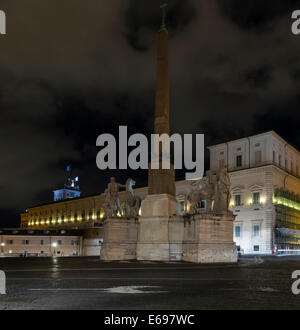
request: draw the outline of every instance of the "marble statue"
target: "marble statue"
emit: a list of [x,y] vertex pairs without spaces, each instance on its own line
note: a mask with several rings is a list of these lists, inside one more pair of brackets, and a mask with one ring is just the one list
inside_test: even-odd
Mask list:
[[218,173],[214,174],[209,174],[204,178],[192,184],[192,188],[191,192],[187,195],[187,199],[190,204],[189,214],[195,214],[199,213],[198,205],[202,200],[206,200],[206,212],[211,212],[222,213],[228,211],[231,195],[230,197],[230,179],[227,171],[227,167],[225,165]]
[[[136,218],[139,214],[139,210],[141,205],[141,198],[135,195],[133,188],[136,182],[130,178],[127,180],[125,185],[120,184],[115,181],[115,178],[111,178],[107,188],[105,191],[105,196],[104,207],[105,217],[107,218],[119,216],[120,217],[132,218]],[[122,208],[121,205],[121,201],[119,196],[119,192],[120,188],[127,188],[122,198]]]
[[210,176],[204,178],[198,181],[192,185],[192,190],[187,196],[187,200],[188,200],[190,204],[190,208],[189,213],[194,214],[198,213],[199,212],[198,207],[197,207],[200,202],[204,200],[206,201],[206,210],[207,212],[211,212],[212,210],[215,192],[215,186],[214,182],[215,180],[214,176],[210,175]]
[[126,182],[126,190],[124,198],[124,216],[127,218],[137,218],[139,214],[139,210],[141,205],[141,199],[140,197],[135,195],[133,190],[133,186],[134,188],[136,182],[133,180],[129,178]]
[[122,215],[120,203],[119,192],[120,188],[126,188],[126,185],[124,185],[117,183],[114,177],[112,177],[105,192],[105,199],[104,206],[105,216],[106,218],[114,216]]
[[215,186],[215,199],[214,206],[213,210],[216,212],[227,212],[229,207],[231,195],[230,192],[230,179],[227,171],[227,167],[225,165],[217,174],[217,182]]

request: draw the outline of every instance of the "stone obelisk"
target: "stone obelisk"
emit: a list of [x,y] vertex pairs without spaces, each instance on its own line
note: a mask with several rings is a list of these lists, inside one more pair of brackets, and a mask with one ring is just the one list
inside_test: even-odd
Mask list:
[[[165,9],[167,5],[162,5],[163,13],[162,23],[158,33],[157,62],[156,87],[155,112],[154,129],[154,133],[159,135],[166,134],[170,137],[170,103],[169,80],[169,48],[168,31],[165,22]],[[162,157],[160,151],[159,160],[159,169],[153,169],[149,168],[148,183],[148,192],[150,195],[163,194],[168,194],[171,196],[175,196],[175,173],[172,163],[170,169],[162,169]]]
[[[171,216],[176,214],[175,185],[175,173],[173,165],[171,163],[169,169],[162,169],[162,158],[161,147],[160,145],[159,162],[159,169],[151,169],[151,164],[149,165],[148,178],[148,197],[142,202],[141,215],[146,217],[157,216]],[[163,12],[162,19],[162,23],[158,33],[157,65],[156,86],[155,116],[154,123],[154,133],[160,135],[165,134],[170,135],[170,103],[169,80],[169,50],[168,31],[165,22],[165,9],[167,5],[162,5]]]
[[[142,201],[141,212],[139,219],[137,250],[137,260],[167,261],[179,259],[181,255],[182,244],[182,240],[181,236],[183,232],[183,220],[176,216],[175,181],[174,167],[171,165],[170,169],[162,169],[161,149],[159,155],[160,162],[159,169],[149,169],[148,196]],[[163,18],[161,27],[158,33],[157,75],[156,90],[155,123],[155,134],[170,134],[169,68],[168,39],[168,32],[165,23],[165,9],[166,5],[163,5]]]

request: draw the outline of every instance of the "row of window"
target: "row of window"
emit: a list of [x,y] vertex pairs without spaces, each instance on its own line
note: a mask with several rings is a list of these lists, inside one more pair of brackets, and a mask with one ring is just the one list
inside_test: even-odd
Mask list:
[[[286,170],[290,171],[298,176],[298,168],[297,164],[295,165],[293,161],[289,161],[291,162],[289,163],[288,159],[285,159],[285,163],[283,165],[282,162],[282,157],[280,154],[277,159],[276,154],[276,153],[277,152],[273,151],[273,163],[277,163],[280,167],[284,167]],[[262,152],[260,151],[256,151],[254,155],[255,159],[255,164],[258,165],[262,163]],[[243,156],[241,155],[237,155],[236,158],[235,164],[237,168],[239,168],[243,167]],[[224,159],[220,159],[220,167],[222,167],[226,164]]]
[[[260,225],[258,224],[254,224],[252,227],[252,233],[253,237],[259,237],[260,235]],[[235,238],[240,238],[242,235],[242,230],[240,225],[236,225],[235,228],[234,234]]]
[[[79,244],[80,243],[76,240],[72,240],[71,243],[72,246],[78,246]],[[30,241],[26,239],[22,241],[23,245],[29,245],[30,243]],[[14,240],[10,240],[12,239],[8,240],[7,241],[7,245],[12,245],[14,244]],[[62,245],[62,240],[57,240],[56,243],[58,245]],[[40,245],[44,245],[45,244],[45,240],[40,240]]]
[[[262,163],[262,152],[260,151],[256,151],[254,154],[254,159],[255,157],[254,163],[258,165]],[[241,155],[237,155],[236,158],[236,167],[242,167],[243,165],[243,156]]]
[[[260,250],[260,246],[258,245],[254,245],[253,248],[254,253],[255,252],[259,252]],[[242,250],[240,246],[237,246],[237,250],[238,252],[242,252]]]
[[[84,211],[82,211],[80,215],[82,220],[87,220],[85,219],[94,220],[93,211],[90,211],[87,217],[87,213]],[[96,213],[96,218],[97,220],[101,220],[103,218],[103,214],[99,209]],[[59,216],[54,217],[50,216],[49,218],[44,220],[45,222],[49,221],[52,222],[53,220],[57,221],[59,220]],[[71,215],[67,216],[63,215],[61,217],[61,221],[67,220],[67,219],[71,221]],[[76,212],[74,215],[74,219],[76,222],[79,218],[79,214]],[[33,221],[38,221],[40,222],[43,221],[41,218],[39,220],[36,218],[34,218]],[[31,217],[32,219],[32,216]]]
[[[263,199],[262,201],[260,192],[254,192],[252,195],[252,197],[251,204],[258,205],[263,203]],[[232,206],[241,206],[242,204],[242,199],[241,194],[235,194],[233,198],[234,198],[234,205]]]

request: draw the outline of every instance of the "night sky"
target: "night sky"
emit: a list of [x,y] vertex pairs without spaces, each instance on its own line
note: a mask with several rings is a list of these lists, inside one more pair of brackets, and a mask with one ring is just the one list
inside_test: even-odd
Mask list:
[[[0,0],[0,8],[7,13],[7,35],[0,35],[0,145],[1,151],[0,174],[0,226],[18,226],[19,213],[28,207],[52,200],[52,190],[64,185],[66,164],[72,164],[73,176],[79,175],[83,194],[92,194],[102,192],[110,176],[114,175],[122,184],[128,176],[135,178],[139,187],[147,184],[147,172],[100,172],[96,167],[96,137],[103,133],[117,134],[119,125],[127,125],[130,133],[151,133],[153,126],[157,29],[160,24],[160,1],[148,0]],[[300,7],[300,0],[170,0],[167,19],[170,36],[171,124],[172,133],[205,133],[206,146],[272,129],[300,149],[300,37],[291,33],[291,13]]]

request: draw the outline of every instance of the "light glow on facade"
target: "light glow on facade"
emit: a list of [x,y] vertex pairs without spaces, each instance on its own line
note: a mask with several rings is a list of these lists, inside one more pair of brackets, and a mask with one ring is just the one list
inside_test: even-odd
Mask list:
[[267,203],[266,202],[266,198],[265,197],[261,197],[260,199],[260,203],[263,204]]
[[294,201],[292,201],[283,197],[273,197],[273,203],[277,205],[283,205],[300,211],[300,203],[298,203]]

